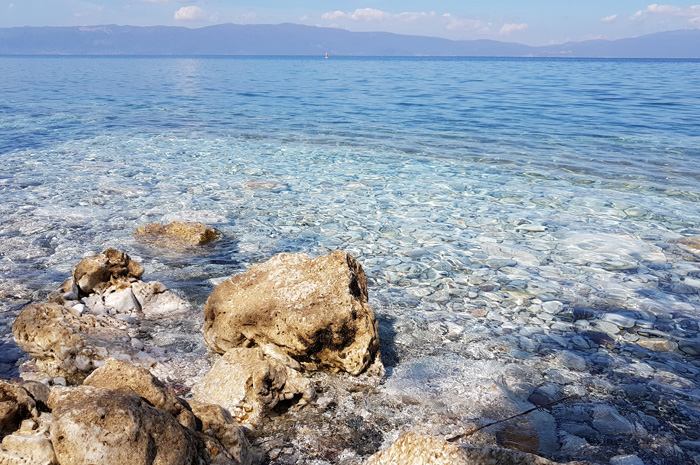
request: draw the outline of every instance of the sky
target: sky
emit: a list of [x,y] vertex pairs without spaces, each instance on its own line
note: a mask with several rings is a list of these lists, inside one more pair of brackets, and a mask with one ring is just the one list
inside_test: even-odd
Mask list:
[[646,1],[624,0],[596,0],[578,1],[548,0],[492,0],[488,1],[452,0],[367,0],[363,1],[341,0],[309,0],[301,2],[288,0],[0,0],[0,27],[39,26],[84,26],[109,24],[142,26],[173,25],[194,28],[223,23],[252,24],[275,24],[288,22],[313,26],[342,28],[353,31],[383,31],[404,34],[432,36],[458,40],[489,39],[533,45],[543,45],[593,39],[617,39],[676,29],[700,28],[700,0],[686,1],[675,0],[673,4],[653,4]]

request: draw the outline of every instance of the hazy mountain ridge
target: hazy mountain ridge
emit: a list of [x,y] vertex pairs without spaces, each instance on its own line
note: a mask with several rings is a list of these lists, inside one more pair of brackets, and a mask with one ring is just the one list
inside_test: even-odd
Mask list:
[[7,55],[318,55],[326,53],[339,56],[419,56],[584,57],[628,58],[700,58],[700,30],[694,29],[672,31],[619,40],[593,40],[545,46],[534,46],[489,40],[454,41],[440,38],[394,34],[385,32],[353,32],[340,29],[288,24],[274,25],[246,25],[224,24],[194,29],[170,26],[141,27],[108,25],[84,27],[34,27],[0,28],[0,54]]

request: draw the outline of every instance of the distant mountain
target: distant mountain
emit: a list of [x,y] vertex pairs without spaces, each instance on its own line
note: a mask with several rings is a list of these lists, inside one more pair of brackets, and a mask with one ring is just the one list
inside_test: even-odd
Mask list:
[[246,25],[224,24],[194,29],[164,26],[144,27],[110,25],[86,27],[34,27],[0,28],[0,54],[5,55],[318,55],[326,53],[337,56],[428,56],[563,57],[657,58],[700,58],[700,30],[694,29],[673,31],[614,41],[595,40],[536,47],[514,43],[485,40],[455,41],[431,37],[404,35],[381,32],[352,32],[340,29],[288,24],[274,25]]

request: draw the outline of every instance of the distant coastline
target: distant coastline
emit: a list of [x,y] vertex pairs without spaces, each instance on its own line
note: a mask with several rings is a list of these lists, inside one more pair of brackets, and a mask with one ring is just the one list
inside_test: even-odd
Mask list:
[[0,28],[0,55],[56,55],[177,56],[323,56],[327,53],[333,57],[475,57],[598,58],[700,59],[700,28],[671,31],[618,40],[592,40],[544,46],[530,46],[522,44],[489,40],[456,41],[432,37],[405,35],[382,32],[352,32],[342,29],[307,26],[287,23],[275,25],[247,25],[223,24],[195,29],[165,26],[142,27],[109,25],[82,27],[32,27]]

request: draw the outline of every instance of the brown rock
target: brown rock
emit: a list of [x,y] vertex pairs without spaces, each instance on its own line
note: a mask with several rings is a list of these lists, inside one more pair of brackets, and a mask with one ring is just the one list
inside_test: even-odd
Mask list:
[[[541,457],[531,454],[505,449],[486,447],[477,447],[461,444],[451,443],[439,438],[411,433],[405,433],[390,448],[375,454],[368,459],[364,465],[399,465],[403,464],[420,465],[556,465],[556,463]],[[578,464],[581,462],[569,462],[570,465]]]
[[0,464],[5,465],[57,465],[58,463],[50,440],[44,431],[40,431],[33,434],[26,432],[4,436],[0,449]]
[[54,417],[51,427],[51,440],[60,465],[68,465],[108,463],[114,465],[192,465],[197,455],[197,438],[179,424],[173,416],[150,405],[133,392],[115,391],[87,386],[53,389],[49,402]]
[[226,408],[239,423],[254,428],[260,426],[263,416],[282,401],[294,401],[300,405],[308,403],[314,397],[314,391],[310,381],[297,372],[276,359],[265,355],[260,348],[238,348],[230,350],[216,362],[211,371],[192,388],[193,397],[200,401],[218,404]]
[[328,369],[332,371],[345,371],[357,376],[367,368],[378,355],[377,323],[367,300],[366,278],[361,266],[351,255],[337,251],[313,260],[304,254],[280,254],[262,264],[252,266],[247,272],[233,277],[218,285],[205,304],[204,338],[213,350],[223,353],[232,348],[271,345],[278,347],[308,370]]
[[209,243],[218,239],[222,236],[222,233],[214,228],[195,222],[172,222],[166,226],[159,223],[153,223],[138,228],[134,231],[134,235],[166,246],[170,245],[174,245],[173,242],[179,242],[185,245],[200,245]]
[[27,306],[19,314],[13,326],[13,334],[18,346],[27,352],[35,359],[38,366],[53,377],[61,376],[71,383],[79,383],[91,372],[109,358],[129,359],[132,363],[151,367],[157,361],[146,353],[133,348],[128,334],[120,321],[107,317],[99,317],[88,314],[76,315],[68,308],[57,304],[47,303],[35,303]]
[[38,417],[38,412],[35,401],[27,390],[15,383],[0,380],[0,436],[13,432],[18,429],[21,423],[25,419],[34,418]]
[[115,390],[131,390],[157,408],[163,410],[177,418],[180,424],[193,430],[197,429],[195,417],[187,407],[186,403],[177,397],[159,380],[152,375],[146,368],[130,365],[110,358],[104,365],[94,371],[84,380],[83,385]]
[[[217,455],[228,453],[227,458],[237,464],[244,465],[249,465],[255,461],[248,441],[244,435],[243,429],[235,423],[230,413],[219,405],[200,402],[192,400],[189,404],[193,413],[201,425],[200,435],[207,445],[208,454],[212,463],[216,463]],[[216,442],[220,443],[223,447],[217,447]],[[206,438],[213,438],[215,442]]]
[[143,274],[144,270],[142,266],[137,262],[131,260],[129,256],[110,247],[101,254],[85,258],[74,267],[72,275],[74,285],[78,295],[87,295],[99,289],[99,286],[112,280],[124,277],[138,278]]

